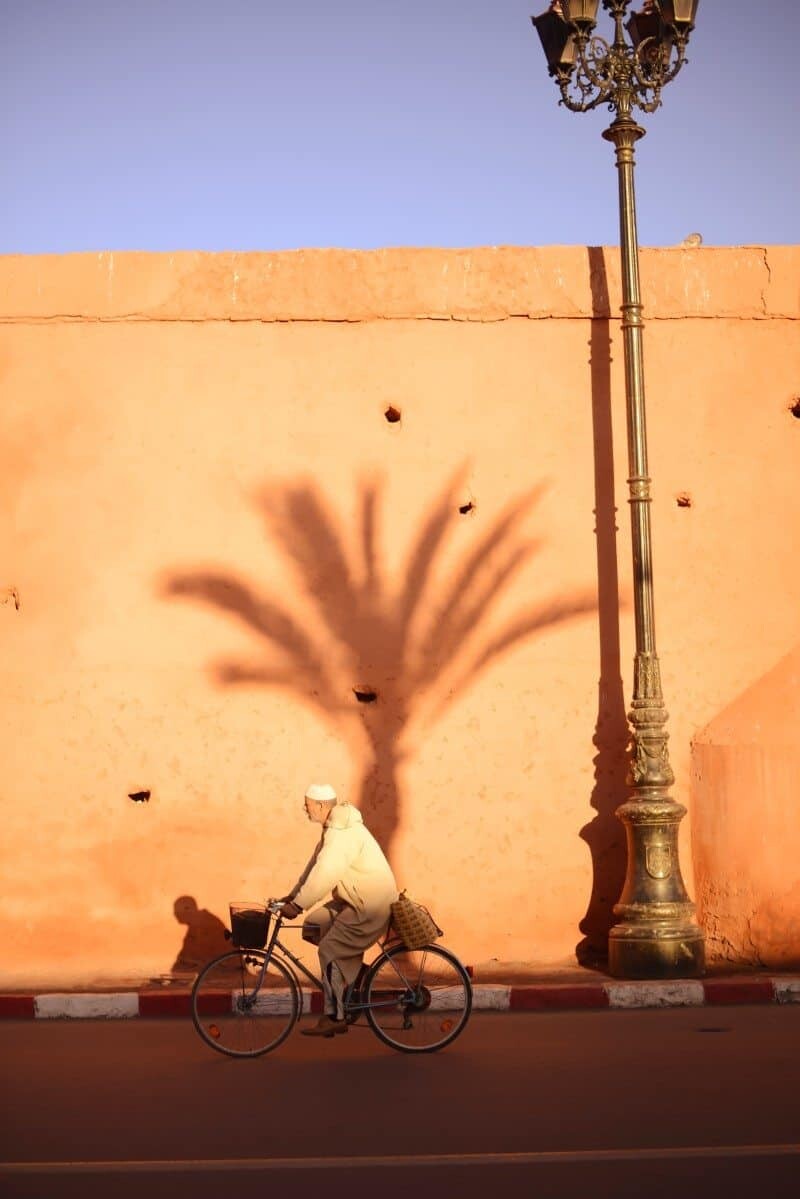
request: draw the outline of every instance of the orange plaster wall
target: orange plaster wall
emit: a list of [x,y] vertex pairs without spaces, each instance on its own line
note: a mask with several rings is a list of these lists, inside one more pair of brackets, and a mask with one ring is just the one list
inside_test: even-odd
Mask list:
[[800,644],[715,718],[693,741],[691,771],[695,859],[698,882],[698,900],[710,947],[716,957],[743,964],[776,968],[797,967],[800,963],[800,866],[797,849],[797,797],[800,774],[800,747],[797,741],[797,714],[800,707]]
[[[227,900],[286,892],[315,843],[299,807],[307,781],[326,779],[363,804],[367,819],[388,839],[399,883],[432,906],[451,946],[466,960],[570,961],[582,939],[601,940],[621,871],[622,838],[612,814],[621,797],[633,646],[623,387],[616,251],[553,247],[363,253],[102,255],[0,259],[0,367],[3,391],[3,587],[17,588],[21,604],[0,607],[3,672],[2,986],[150,977],[172,970],[186,930],[172,910],[181,895],[225,920]],[[796,479],[800,423],[788,411],[800,388],[798,249],[645,250],[642,260],[658,634],[678,799],[693,808],[681,831],[684,877],[707,900],[714,855],[691,856],[693,828],[706,846],[716,821],[690,793],[690,738],[797,644],[800,589]],[[254,628],[286,634],[288,619],[306,632],[303,664]],[[451,646],[430,629],[462,613],[466,622]],[[405,654],[397,649],[404,594],[414,599]],[[308,531],[314,496],[319,514],[310,551],[289,521]],[[364,554],[363,512],[374,511],[373,553]],[[410,570],[411,551],[430,546],[429,570]],[[376,705],[357,704],[352,686],[376,687]],[[800,830],[788,819],[781,827],[797,858]],[[517,500],[520,512],[503,535],[501,516]],[[446,516],[437,546],[431,533],[439,504]],[[150,803],[133,804],[127,792],[150,788]],[[403,418],[389,425],[382,414],[391,403]],[[230,683],[231,665],[252,679]],[[336,540],[348,564],[342,583]]]

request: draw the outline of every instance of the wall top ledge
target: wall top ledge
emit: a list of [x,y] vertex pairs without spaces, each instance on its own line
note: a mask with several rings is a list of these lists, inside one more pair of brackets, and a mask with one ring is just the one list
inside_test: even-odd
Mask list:
[[[617,316],[621,297],[619,251],[612,247],[543,246],[456,249],[401,248],[366,251],[319,249],[280,252],[166,253],[123,252],[0,256],[0,321],[78,320],[221,321],[364,321],[376,319],[442,319],[494,321],[517,317],[536,319]],[[645,317],[658,319],[703,318],[763,319],[800,317],[800,246],[651,248],[640,251]]]

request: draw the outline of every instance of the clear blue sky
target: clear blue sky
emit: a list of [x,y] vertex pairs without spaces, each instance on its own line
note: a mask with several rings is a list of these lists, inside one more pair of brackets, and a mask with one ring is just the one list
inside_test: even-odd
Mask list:
[[[59,252],[89,250],[278,249],[317,246],[614,244],[618,235],[613,149],[599,135],[611,117],[603,110],[576,116],[560,107],[529,14],[545,9],[548,0],[216,0],[0,0],[0,98],[3,180],[0,190],[0,252]],[[698,230],[707,244],[798,243],[800,226],[800,93],[798,0],[701,0],[688,66],[665,91],[663,107],[650,118],[636,157],[641,243],[669,245]],[[599,32],[611,27],[603,12]]]

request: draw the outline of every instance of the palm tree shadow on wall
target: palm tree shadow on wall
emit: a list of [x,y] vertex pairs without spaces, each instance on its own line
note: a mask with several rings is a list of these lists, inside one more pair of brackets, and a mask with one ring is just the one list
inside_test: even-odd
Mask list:
[[603,251],[601,247],[588,247],[593,313],[590,344],[591,393],[594,455],[598,620],[600,647],[600,671],[597,718],[593,742],[597,751],[594,760],[595,781],[590,801],[597,814],[579,833],[589,846],[593,868],[591,897],[579,930],[585,935],[576,947],[576,955],[582,966],[601,967],[607,963],[609,932],[614,923],[613,907],[620,896],[626,872],[626,850],[624,830],[614,811],[629,795],[627,782],[629,733],[620,667],[619,601],[610,372],[609,296]]
[[[389,852],[401,809],[399,770],[413,749],[412,726],[424,723],[425,732],[485,669],[524,640],[547,628],[596,609],[595,589],[525,607],[499,627],[489,628],[492,612],[512,581],[540,546],[520,528],[543,492],[539,487],[511,500],[481,531],[481,521],[458,511],[463,470],[456,473],[434,503],[409,552],[399,585],[389,583],[381,558],[382,485],[374,480],[360,485],[355,528],[346,536],[315,484],[304,481],[270,484],[255,498],[267,532],[293,570],[308,615],[304,617],[290,597],[258,592],[237,575],[199,570],[170,574],[164,584],[166,593],[210,605],[242,623],[261,640],[261,652],[251,659],[217,662],[211,667],[218,682],[224,686],[259,685],[284,691],[311,705],[321,719],[339,733],[356,756],[360,772],[358,803],[383,847]],[[435,568],[456,521],[471,520],[472,544],[449,568],[446,580],[434,589]],[[464,750],[480,755],[480,744]]]

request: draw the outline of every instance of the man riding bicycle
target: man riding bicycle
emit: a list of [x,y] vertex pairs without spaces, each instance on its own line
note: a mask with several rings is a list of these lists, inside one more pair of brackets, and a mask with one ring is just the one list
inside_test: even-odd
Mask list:
[[305,794],[305,809],[308,819],[323,826],[322,836],[313,855],[299,879],[285,900],[280,913],[289,920],[308,910],[330,893],[331,900],[310,912],[303,923],[303,938],[317,945],[325,993],[325,1011],[318,1024],[302,1031],[305,1035],[330,1037],[347,1031],[343,1005],[345,988],[356,980],[363,961],[363,953],[385,933],[389,923],[391,903],[397,898],[397,886],[390,866],[377,841],[364,825],[360,812],[348,803],[340,803],[333,787],[328,784],[311,784]]

